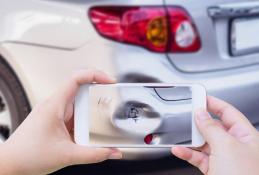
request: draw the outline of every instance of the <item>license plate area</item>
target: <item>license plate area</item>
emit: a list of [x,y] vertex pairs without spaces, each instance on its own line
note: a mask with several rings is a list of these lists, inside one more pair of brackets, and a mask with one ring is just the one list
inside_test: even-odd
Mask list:
[[237,56],[250,54],[255,53],[259,53],[259,17],[254,17],[252,18],[237,18],[232,20],[230,24],[230,33],[229,37],[230,53],[233,56]]

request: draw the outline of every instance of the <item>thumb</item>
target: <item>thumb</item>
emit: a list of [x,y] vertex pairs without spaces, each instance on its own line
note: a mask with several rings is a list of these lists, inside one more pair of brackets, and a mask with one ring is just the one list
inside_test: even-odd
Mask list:
[[223,144],[232,140],[233,139],[219,124],[215,119],[213,119],[207,111],[203,109],[199,109],[195,114],[195,116],[196,124],[201,134],[204,138],[207,143],[209,144],[212,149],[217,147]]
[[120,159],[122,158],[122,154],[121,153],[118,149],[112,148],[92,148],[84,146],[76,145],[73,146],[72,157],[70,164],[88,164],[101,162],[108,159]]

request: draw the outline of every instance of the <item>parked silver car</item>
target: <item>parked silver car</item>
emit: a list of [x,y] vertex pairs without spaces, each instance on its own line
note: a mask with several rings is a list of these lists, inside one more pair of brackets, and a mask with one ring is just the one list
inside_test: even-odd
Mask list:
[[[119,82],[195,82],[202,83],[207,89],[208,93],[221,98],[231,103],[247,115],[256,127],[259,123],[259,96],[257,92],[259,88],[259,40],[258,36],[259,26],[259,2],[243,0],[213,0],[207,1],[171,0],[146,0],[138,1],[130,0],[126,1],[118,0],[30,0],[1,0],[0,5],[0,140],[4,141],[22,121],[34,105],[49,95],[64,80],[75,70],[93,67],[104,71],[118,78]],[[126,159],[158,158],[169,154],[169,149],[131,149],[123,149]]]

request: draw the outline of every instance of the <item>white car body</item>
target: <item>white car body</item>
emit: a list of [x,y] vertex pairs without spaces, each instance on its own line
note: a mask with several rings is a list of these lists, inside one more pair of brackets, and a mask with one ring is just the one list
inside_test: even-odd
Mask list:
[[[32,107],[50,95],[64,81],[77,69],[95,68],[103,71],[112,76],[117,77],[119,81],[123,81],[124,76],[132,74],[147,75],[162,82],[187,83],[200,83],[204,85],[210,94],[220,97],[232,103],[248,116],[252,121],[256,121],[258,113],[259,99],[257,92],[259,88],[259,65],[255,64],[247,67],[241,67],[233,69],[227,69],[220,71],[211,71],[199,73],[187,73],[180,71],[169,63],[167,56],[163,53],[154,53],[146,50],[140,47],[114,42],[101,37],[95,30],[91,23],[87,14],[88,9],[93,5],[103,5],[104,1],[97,1],[91,0],[83,2],[78,0],[72,3],[68,1],[34,0],[2,0],[0,8],[0,54],[14,71],[21,83]],[[169,149],[129,149],[123,149],[128,158],[134,159],[146,157],[160,157],[169,153]],[[141,5],[149,6],[152,5],[163,5],[163,0],[144,0],[140,1],[132,0],[131,1],[107,0],[104,4]],[[207,38],[201,37],[202,43],[206,43]],[[221,48],[214,44],[216,50]],[[180,6],[180,1],[175,4]],[[199,53],[204,52],[203,48]],[[258,52],[255,56],[259,57]],[[225,56],[226,60],[229,58]]]

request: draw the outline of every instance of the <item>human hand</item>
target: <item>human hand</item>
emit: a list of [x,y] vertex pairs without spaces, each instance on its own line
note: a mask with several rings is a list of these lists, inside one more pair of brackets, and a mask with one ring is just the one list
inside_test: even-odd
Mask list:
[[203,174],[214,175],[245,175],[243,174],[255,175],[259,175],[259,136],[258,131],[254,128],[243,114],[229,104],[214,97],[209,96],[207,99],[208,105],[208,111],[218,116],[220,120],[216,120],[211,117],[208,112],[204,110],[200,110],[196,112],[196,117],[195,117],[197,126],[207,143],[201,148],[197,150],[183,147],[172,147],[172,153],[179,158],[187,161],[198,168]]
[[116,81],[102,72],[90,70],[77,71],[67,83],[52,96],[42,103],[35,106],[35,107],[25,120],[4,144],[0,145],[0,174],[11,175],[15,174],[28,175],[32,175],[47,174],[69,165],[78,164],[86,164],[99,162],[108,159],[119,159],[123,156],[117,149],[101,148],[92,148],[76,145],[73,141],[73,109],[74,99],[80,85],[82,84],[95,82],[104,84],[109,83],[113,83]]

